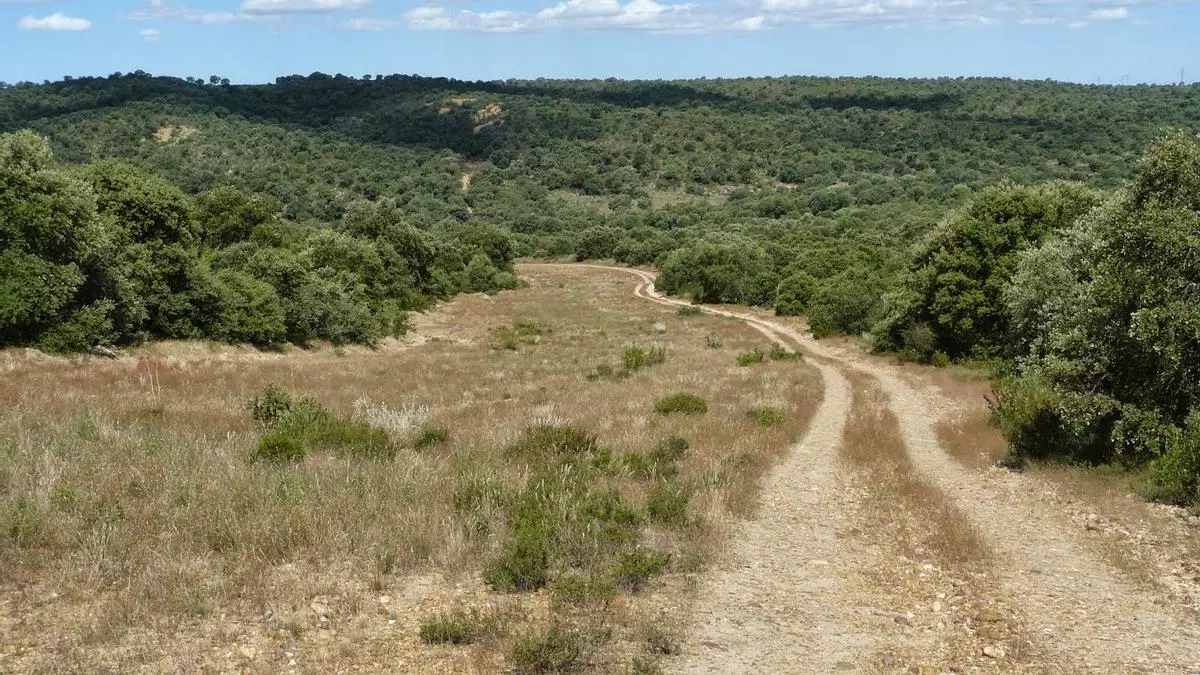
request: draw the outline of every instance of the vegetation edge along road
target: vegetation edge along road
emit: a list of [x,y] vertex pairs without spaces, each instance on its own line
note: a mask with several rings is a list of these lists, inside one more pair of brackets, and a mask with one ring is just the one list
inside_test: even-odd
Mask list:
[[[850,371],[879,381],[899,422],[907,450],[919,473],[949,495],[997,552],[1003,591],[1018,604],[1033,636],[1041,636],[1042,660],[1091,672],[1179,672],[1200,667],[1200,626],[1194,616],[1164,599],[1145,592],[1093,550],[1055,507],[1038,499],[1015,474],[972,472],[955,463],[938,441],[932,424],[947,407],[930,393],[918,391],[886,367],[820,343],[797,330],[759,318],[712,307],[701,307],[702,311],[741,320],[770,336],[785,336],[797,346],[833,365],[820,370],[828,385],[830,373]],[[635,275],[640,279],[634,294],[651,302],[681,306],[691,303],[666,297],[655,291],[653,272],[608,266],[612,270]],[[795,645],[756,646],[761,651],[793,649]],[[833,567],[845,567],[840,560]]]

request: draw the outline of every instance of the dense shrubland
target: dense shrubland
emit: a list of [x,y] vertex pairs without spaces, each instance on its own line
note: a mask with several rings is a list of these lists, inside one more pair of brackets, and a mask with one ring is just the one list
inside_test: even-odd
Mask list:
[[338,222],[328,226],[302,225],[277,218],[278,202],[225,185],[192,197],[161,178],[110,159],[70,168],[56,163],[46,141],[29,131],[0,136],[0,346],[35,345],[52,352],[74,352],[159,338],[202,338],[267,346],[325,341],[369,344],[407,330],[406,313],[462,291],[486,291],[518,284],[511,271],[512,249],[507,233],[481,222],[462,223],[433,233],[407,225],[399,207],[390,200],[351,203]]
[[[747,302],[809,316],[818,333],[861,332],[898,309],[883,297],[910,257],[910,248],[951,210],[993,184],[1074,181],[1099,189],[1117,186],[1148,142],[1166,126],[1186,124],[1200,116],[1200,90],[1194,87],[1100,87],[987,79],[774,78],[664,82],[578,81],[471,82],[397,75],[356,78],[318,74],[280,78],[272,85],[238,86],[136,74],[0,87],[0,132],[29,128],[49,138],[59,159],[73,165],[114,158],[177,186],[213,218],[203,246],[230,247],[264,211],[276,211],[280,223],[306,225],[340,223],[361,201],[390,203],[405,223],[446,240],[459,238],[463,224],[487,223],[511,234],[511,256],[611,259],[628,264],[659,266],[670,289],[708,300]],[[471,273],[455,284],[470,290],[494,283],[485,259],[470,254]],[[243,305],[255,295],[249,283],[224,279]],[[232,188],[256,202],[230,208],[219,204]],[[333,332],[363,333],[361,318]],[[1028,223],[1035,238],[1056,224]],[[380,289],[346,290],[345,294],[371,295]],[[287,248],[300,245],[281,234]],[[213,194],[212,205],[195,196]],[[371,308],[383,318],[391,309]]]
[[1003,359],[993,414],[1018,459],[1060,458],[1086,463],[1148,468],[1148,492],[1153,497],[1183,504],[1200,504],[1200,244],[1200,146],[1194,136],[1179,131],[1158,139],[1137,165],[1130,180],[1109,194],[1099,194],[1075,185],[1053,184],[1026,189],[1008,185],[984,191],[948,221],[911,265],[906,281],[891,297],[894,308],[877,332],[880,344],[926,358],[936,353]]

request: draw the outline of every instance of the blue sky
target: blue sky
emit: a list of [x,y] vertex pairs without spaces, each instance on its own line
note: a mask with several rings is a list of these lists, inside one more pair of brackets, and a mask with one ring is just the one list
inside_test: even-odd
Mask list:
[[352,75],[406,73],[476,79],[552,77],[662,78],[802,74],[828,75],[937,76],[981,75],[1107,83],[1178,82],[1181,67],[1188,82],[1200,81],[1200,0],[1169,2],[1149,0],[205,0],[0,0],[0,81],[12,82],[144,70],[155,74],[228,77],[236,82],[265,82],[279,75],[319,71]]

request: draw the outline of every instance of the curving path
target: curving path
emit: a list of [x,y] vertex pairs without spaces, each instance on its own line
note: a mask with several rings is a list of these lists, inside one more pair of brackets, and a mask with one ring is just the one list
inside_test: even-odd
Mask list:
[[[935,392],[915,389],[888,366],[822,345],[810,336],[768,320],[705,306],[707,313],[741,319],[765,335],[813,355],[825,384],[825,397],[806,436],[763,482],[761,515],[744,525],[726,562],[702,584],[692,632],[684,654],[670,665],[680,673],[820,673],[838,670],[876,670],[868,660],[881,631],[869,603],[848,590],[848,575],[868,552],[841,537],[847,505],[841,502],[836,457],[850,403],[850,389],[843,372],[854,371],[878,380],[901,427],[907,451],[919,471],[942,490],[983,535],[996,554],[996,577],[1003,593],[1022,611],[1027,629],[1037,646],[1035,658],[1044,672],[1200,674],[1200,624],[1185,608],[1136,584],[1104,560],[1074,523],[1050,502],[1039,497],[1019,475],[998,471],[976,471],[959,465],[940,447],[933,426],[947,406]],[[672,306],[689,304],[657,293],[654,274],[643,270],[603,267],[638,277],[635,295],[651,302]]]

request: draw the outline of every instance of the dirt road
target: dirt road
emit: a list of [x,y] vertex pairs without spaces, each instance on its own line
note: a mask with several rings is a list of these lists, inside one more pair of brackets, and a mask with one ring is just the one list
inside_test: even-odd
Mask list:
[[[846,514],[854,493],[836,459],[850,405],[847,372],[873,379],[881,387],[898,422],[907,453],[922,476],[935,485],[977,529],[993,552],[987,577],[995,587],[986,591],[1012,605],[1031,644],[1020,662],[980,641],[987,659],[968,669],[1001,672],[1161,673],[1200,674],[1200,621],[1182,604],[1133,579],[1109,563],[1078,526],[1022,476],[998,470],[974,470],[957,463],[939,445],[933,425],[954,407],[935,391],[914,388],[888,365],[819,343],[810,336],[768,319],[704,306],[704,312],[741,319],[770,338],[807,353],[817,365],[825,382],[825,398],[807,435],[764,481],[759,515],[743,525],[727,559],[703,581],[684,653],[670,664],[672,670],[688,673],[886,671],[906,664],[878,660],[877,642],[888,634],[888,610],[876,599],[887,594],[856,583],[856,571],[872,564],[877,553],[872,531],[846,537]],[[635,294],[653,303],[687,305],[655,291],[653,273],[623,268],[609,268],[638,278]]]

